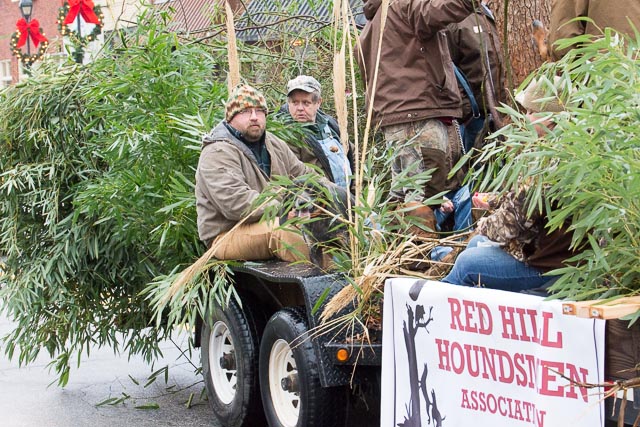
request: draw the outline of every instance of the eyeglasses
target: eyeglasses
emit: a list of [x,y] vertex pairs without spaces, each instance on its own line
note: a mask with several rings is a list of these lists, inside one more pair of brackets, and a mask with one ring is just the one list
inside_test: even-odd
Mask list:
[[262,108],[247,108],[237,113],[240,115],[251,116],[254,114],[257,116],[266,116],[266,110]]

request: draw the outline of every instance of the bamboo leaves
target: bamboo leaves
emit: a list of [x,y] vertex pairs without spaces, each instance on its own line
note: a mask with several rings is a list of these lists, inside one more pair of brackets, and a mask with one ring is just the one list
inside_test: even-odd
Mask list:
[[537,137],[532,127],[517,110],[505,109],[512,119],[512,124],[497,132],[504,142],[488,146],[480,157],[488,165],[478,177],[484,189],[514,189],[524,182],[530,183],[530,209],[543,207],[548,215],[550,230],[567,225],[573,233],[573,245],[586,249],[572,259],[578,264],[558,270],[562,277],[552,288],[556,296],[581,299],[640,293],[640,271],[638,238],[640,187],[640,141],[638,134],[638,116],[640,110],[640,66],[638,59],[638,40],[626,40],[626,44],[611,42],[615,38],[608,29],[603,38],[576,48],[560,61],[543,66],[536,76],[550,80],[559,75],[561,99],[565,100],[566,111],[552,115],[555,126],[542,138]]
[[[157,341],[169,332],[161,325],[156,329],[147,328],[153,313],[140,291],[157,276],[168,273],[181,264],[189,263],[202,250],[196,233],[192,177],[198,154],[195,135],[214,121],[224,86],[210,81],[217,46],[178,46],[176,38],[151,23],[141,22],[136,37],[144,44],[129,43],[130,47],[79,68],[44,69],[24,83],[0,93],[0,114],[7,119],[0,129],[0,247],[7,260],[7,283],[0,291],[1,306],[17,323],[17,328],[5,340],[8,355],[18,353],[21,363],[33,362],[42,348],[55,357],[52,367],[58,372],[60,386],[68,382],[70,361],[93,345],[105,345],[153,358],[158,352]],[[227,298],[227,291],[214,290]]]

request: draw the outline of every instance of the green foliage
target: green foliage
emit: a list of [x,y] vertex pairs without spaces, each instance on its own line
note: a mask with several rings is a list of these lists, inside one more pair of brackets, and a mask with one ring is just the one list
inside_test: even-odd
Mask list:
[[[224,304],[234,295],[226,263],[217,263],[214,282],[210,283],[206,274],[196,275],[183,289],[169,290],[178,272],[195,260],[204,249],[197,236],[193,177],[199,154],[201,136],[222,118],[227,88],[223,77],[228,57],[224,43],[209,38],[206,45],[166,31],[171,12],[143,13],[134,32],[117,32],[99,59],[82,67],[70,62],[61,67],[43,65],[25,82],[0,92],[0,113],[4,119],[0,127],[0,254],[8,256],[0,294],[0,308],[18,325],[4,340],[6,354],[25,364],[32,362],[43,348],[56,360],[50,365],[59,375],[60,386],[69,380],[70,365],[93,345],[110,346],[116,351],[142,354],[150,361],[160,352],[156,344],[175,324],[194,324],[195,315],[204,313],[212,304]],[[295,35],[273,26],[284,37],[267,48],[239,43],[245,80],[265,92],[271,112],[285,102],[286,81],[300,73],[312,74],[323,80],[325,105],[331,111],[333,89],[329,79],[333,56],[329,23],[318,22],[315,32]],[[270,119],[269,130],[281,136],[294,140],[300,136],[290,127]],[[296,11],[279,11],[277,18],[285,24]],[[303,47],[289,48],[297,38],[303,41]],[[224,24],[211,26],[224,34]]]
[[233,265],[234,261],[226,261],[212,260],[205,265],[186,283],[180,286],[176,286],[177,281],[183,273],[176,268],[171,274],[159,276],[143,290],[142,294],[145,295],[155,313],[157,325],[165,324],[169,326],[178,325],[195,325],[197,316],[205,318],[206,313],[210,313],[215,306],[221,306],[226,307],[232,297],[240,301],[233,285],[232,272],[229,267]]
[[[638,294],[640,290],[640,204],[640,131],[640,85],[639,40],[627,40],[626,46],[615,42],[616,35],[608,30],[604,38],[573,50],[561,61],[543,66],[537,74],[547,81],[550,95],[565,101],[566,111],[551,115],[556,124],[545,137],[539,139],[532,124],[518,111],[506,109],[514,122],[499,132],[505,142],[492,144],[483,154],[482,161],[490,161],[480,178],[483,189],[514,189],[525,183],[532,185],[529,193],[530,209],[544,209],[548,216],[550,229],[555,229],[569,222],[574,244],[586,243],[586,249],[572,260],[578,264],[555,271],[564,274],[551,290],[559,297],[586,299]],[[561,76],[554,88],[552,82],[555,75]]]
[[[186,43],[142,17],[134,34],[120,34],[120,44],[87,66],[43,67],[24,83],[0,92],[0,238],[0,254],[7,256],[0,296],[0,310],[6,311],[18,326],[4,340],[6,353],[24,363],[33,362],[42,348],[52,355],[61,386],[68,382],[71,364],[93,345],[107,346],[152,359],[159,353],[157,344],[175,324],[195,324],[195,315],[207,312],[213,304],[226,304],[234,295],[227,263],[213,263],[213,282],[202,271],[180,288],[171,288],[179,271],[194,261],[204,249],[197,237],[193,178],[202,134],[222,118],[226,84],[216,73],[227,62],[224,44]],[[513,123],[499,132],[506,142],[490,145],[480,158],[487,165],[477,177],[481,188],[507,190],[531,182],[531,208],[546,208],[553,228],[570,220],[576,243],[587,237],[588,248],[577,257],[578,267],[567,267],[554,289],[560,297],[588,298],[635,294],[639,291],[638,201],[640,197],[638,127],[640,116],[638,41],[613,47],[610,32],[603,40],[579,48],[558,63],[548,64],[538,73],[548,78],[560,74],[568,111],[553,116],[557,125],[544,140],[538,138],[533,127],[519,111],[507,108]],[[388,197],[391,154],[380,141],[363,141],[353,138],[360,156],[354,216],[348,221],[349,251],[332,250],[337,266],[349,276],[360,303],[356,314],[361,320],[377,302],[378,286],[388,275],[402,273],[402,263],[428,258],[428,252],[407,241],[406,229],[412,222],[401,219]],[[314,75],[323,83],[324,109],[333,114],[332,65],[341,30],[318,24],[312,33],[293,33],[275,28],[282,37],[267,48],[239,43],[245,79],[266,93],[271,112],[285,102],[286,81],[300,73]],[[363,127],[363,98],[349,99],[351,134]],[[269,130],[287,139],[300,139],[299,129],[270,119]],[[418,186],[430,177],[428,173],[401,184]],[[292,184],[285,179],[274,181],[275,193]],[[280,11],[279,17],[284,24],[295,11]],[[352,84],[349,74],[347,87],[356,95],[363,92]],[[386,232],[372,231],[372,224]]]
[[179,45],[175,36],[143,21],[126,48],[120,49],[84,67],[68,66],[58,69],[42,69],[24,83],[0,92],[0,113],[5,119],[0,130],[0,252],[7,256],[6,285],[0,291],[1,306],[18,325],[6,338],[6,353],[11,357],[18,353],[21,364],[32,362],[43,348],[55,359],[51,366],[58,372],[60,385],[67,383],[71,361],[95,344],[142,354],[149,360],[159,353],[157,342],[168,333],[165,327],[149,328],[153,313],[140,291],[157,276],[170,272],[177,266],[190,264],[203,249],[196,232],[193,176],[199,153],[200,135],[222,116],[221,100],[226,93],[226,85],[215,82],[212,73],[225,52],[223,46]]

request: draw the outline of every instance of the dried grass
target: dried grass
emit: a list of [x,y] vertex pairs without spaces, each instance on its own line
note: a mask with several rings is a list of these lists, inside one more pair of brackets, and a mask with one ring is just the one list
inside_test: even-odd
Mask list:
[[[340,312],[351,305],[358,307],[360,312],[367,312],[372,307],[366,307],[372,300],[372,296],[377,293],[382,294],[385,281],[390,278],[409,276],[433,280],[440,280],[442,276],[452,265],[448,262],[431,261],[429,257],[430,252],[437,246],[450,246],[458,249],[464,247],[465,243],[460,240],[471,233],[465,233],[441,239],[425,239],[421,241],[414,237],[403,240],[397,240],[395,245],[389,245],[392,249],[383,253],[371,254],[361,260],[363,265],[362,273],[355,278],[352,286],[346,286],[341,290],[326,304],[320,317],[323,322],[327,322]],[[417,263],[423,264],[422,272],[407,268]]]

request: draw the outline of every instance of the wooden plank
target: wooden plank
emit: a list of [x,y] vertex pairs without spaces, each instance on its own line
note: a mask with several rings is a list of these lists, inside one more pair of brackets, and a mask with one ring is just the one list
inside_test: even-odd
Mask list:
[[587,318],[616,319],[636,312],[640,310],[640,296],[635,296],[631,297],[624,297],[613,300],[603,301],[605,300],[594,300],[575,302],[567,302],[562,305],[563,314],[570,315],[575,315],[578,317]]
[[590,318],[609,319],[617,319],[636,312],[640,309],[640,304],[616,304],[618,305],[604,306],[592,306],[590,312]]
[[[562,304],[562,310],[563,314],[568,315],[575,315],[579,317],[584,317],[588,317],[588,310],[591,305],[595,304],[599,300],[592,300],[588,301],[582,301],[578,302],[574,301],[570,302],[566,302]],[[586,316],[585,315],[585,309],[587,314]]]

